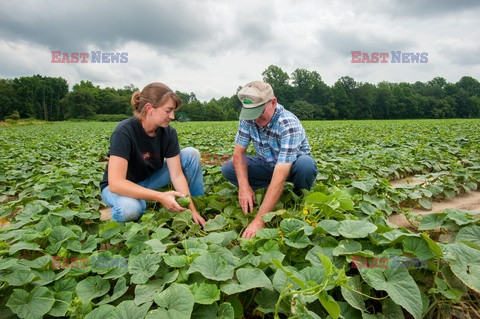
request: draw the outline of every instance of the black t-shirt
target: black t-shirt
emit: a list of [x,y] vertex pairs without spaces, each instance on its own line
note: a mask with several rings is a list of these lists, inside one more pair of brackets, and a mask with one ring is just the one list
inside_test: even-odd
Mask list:
[[[176,130],[170,126],[166,128],[158,127],[154,137],[150,137],[143,128],[140,121],[135,118],[130,118],[119,123],[112,134],[110,140],[110,148],[107,154],[108,156],[112,155],[122,157],[128,161],[127,175],[126,179],[135,183],[139,183],[147,178],[155,171],[163,167],[165,157],[166,158],[174,157],[180,153],[180,149]],[[108,163],[103,178],[99,185],[102,190],[108,185]]]

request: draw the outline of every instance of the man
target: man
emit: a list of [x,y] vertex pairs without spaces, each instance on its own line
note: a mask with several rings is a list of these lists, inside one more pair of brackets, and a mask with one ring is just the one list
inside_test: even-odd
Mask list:
[[[267,83],[260,81],[255,81],[247,84],[236,94],[242,103],[242,109],[240,115],[239,128],[235,140],[236,144],[234,151],[233,160],[225,164],[222,168],[222,174],[229,181],[239,187],[238,196],[243,213],[246,214],[253,211],[255,203],[255,189],[268,188],[256,216],[243,233],[241,237],[251,239],[258,231],[266,226],[261,216],[271,211],[282,194],[284,183],[288,181],[294,184],[295,189],[310,189],[317,175],[316,163],[310,155],[310,148],[303,128],[297,117],[278,103],[271,86]],[[251,140],[257,156],[246,156],[246,150]]]

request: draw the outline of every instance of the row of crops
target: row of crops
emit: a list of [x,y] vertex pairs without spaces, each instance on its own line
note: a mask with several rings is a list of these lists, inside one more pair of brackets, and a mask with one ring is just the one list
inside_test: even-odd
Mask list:
[[[54,317],[89,318],[340,318],[477,318],[480,313],[480,229],[479,212],[453,210],[423,216],[415,232],[389,224],[388,215],[407,213],[414,207],[431,208],[432,202],[477,190],[480,182],[480,120],[303,122],[319,171],[314,189],[299,195],[288,184],[274,211],[266,215],[267,226],[250,241],[239,237],[255,213],[244,216],[237,202],[236,189],[222,178],[220,162],[233,152],[233,141],[237,126],[235,122],[175,123],[181,147],[194,146],[203,154],[205,195],[195,199],[196,207],[209,220],[203,229],[192,222],[188,211],[174,214],[152,202],[139,222],[119,223],[99,220],[101,204],[98,185],[105,166],[109,137],[116,123],[74,122],[0,128],[0,218],[11,225],[0,229],[0,318],[31,318]],[[393,188],[389,181],[414,175],[424,183]],[[259,189],[256,202],[261,202],[265,191]]]

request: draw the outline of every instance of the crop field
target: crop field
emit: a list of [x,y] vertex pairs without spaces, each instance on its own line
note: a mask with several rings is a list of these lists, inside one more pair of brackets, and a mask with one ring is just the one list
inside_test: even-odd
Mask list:
[[[199,122],[175,123],[181,147],[194,146],[202,153],[205,195],[194,199],[199,212],[209,220],[203,229],[192,222],[189,212],[171,213],[153,202],[148,202],[147,213],[137,222],[119,223],[100,219],[103,207],[98,186],[106,164],[110,135],[117,123],[70,122],[0,127],[0,281],[0,318],[32,318],[55,317],[86,318],[345,318],[349,319],[412,318],[480,318],[480,211],[456,207],[436,213],[427,213],[436,203],[460,196],[477,196],[480,183],[480,120],[371,121],[303,122],[319,172],[313,189],[298,195],[288,183],[274,211],[263,217],[268,225],[251,240],[240,239],[240,235],[255,213],[244,215],[237,201],[237,190],[221,176],[221,165],[233,152],[237,122]],[[392,216],[405,216],[409,227],[400,227],[391,221]],[[394,183],[405,178],[416,179],[416,183]],[[257,190],[257,202],[261,202],[265,190]]]

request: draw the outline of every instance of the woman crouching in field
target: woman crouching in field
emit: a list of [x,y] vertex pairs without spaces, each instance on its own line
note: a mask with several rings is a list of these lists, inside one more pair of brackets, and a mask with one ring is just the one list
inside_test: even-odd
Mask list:
[[[146,211],[146,200],[152,200],[160,203],[171,212],[186,210],[176,202],[175,198],[190,194],[194,197],[203,195],[204,191],[200,155],[196,149],[190,147],[180,150],[176,130],[168,124],[174,119],[174,112],[180,108],[181,100],[172,90],[162,83],[155,82],[148,85],[141,91],[134,92],[131,99],[135,117],[120,122],[115,129],[110,138],[110,147],[108,152],[109,160],[103,179],[100,184],[103,201],[112,208],[112,220],[120,222],[138,220]],[[192,200],[189,206],[194,222],[204,226],[206,221],[198,214]],[[175,191],[161,192],[155,190],[172,182]]]

